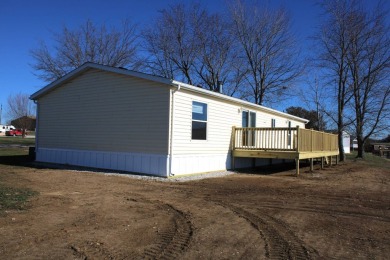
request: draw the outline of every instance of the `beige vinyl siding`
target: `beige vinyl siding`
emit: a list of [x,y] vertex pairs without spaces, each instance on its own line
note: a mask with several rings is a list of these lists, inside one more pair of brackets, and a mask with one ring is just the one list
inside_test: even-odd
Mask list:
[[259,112],[255,110],[251,109],[248,110],[256,112],[256,126],[259,127],[271,127],[272,118],[273,119],[275,119],[275,127],[288,127],[288,122],[291,121],[291,127],[295,127],[298,126],[301,128],[305,128],[305,124],[301,122],[295,121],[297,120],[292,120],[286,117],[282,117],[282,116],[276,114],[266,113],[262,111]]
[[[298,125],[304,128],[304,123],[292,120],[282,116],[274,114],[250,107],[241,106],[236,103],[225,101],[212,97],[206,97],[203,95],[184,90],[180,90],[174,94],[175,104],[175,109],[173,123],[173,155],[200,154],[222,154],[229,151],[232,131],[232,126],[242,127],[242,110],[247,110],[256,112],[256,127],[270,127],[272,118],[276,118],[276,127],[288,127],[288,120],[292,121],[291,127]],[[192,101],[202,102],[207,104],[208,115],[207,122],[207,140],[191,140],[192,114]]]
[[[231,132],[231,126],[238,124],[238,117],[232,116],[233,112],[237,113],[237,109],[236,106],[223,102],[217,100],[211,97],[206,98],[203,96],[189,92],[185,90],[181,90],[175,93],[175,109],[173,123],[173,155],[186,154],[201,154],[224,153],[228,152]],[[192,101],[202,102],[207,104],[207,140],[191,140],[192,114]]]
[[104,151],[167,154],[168,150],[169,110],[169,102],[170,96],[169,87],[152,81],[92,69],[50,92],[38,100],[40,109],[39,113],[39,129],[38,133],[39,147],[51,148]]

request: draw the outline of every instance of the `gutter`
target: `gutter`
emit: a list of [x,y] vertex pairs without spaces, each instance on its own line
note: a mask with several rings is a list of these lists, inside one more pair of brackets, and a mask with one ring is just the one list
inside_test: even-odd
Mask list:
[[171,117],[170,124],[169,143],[169,168],[168,177],[173,177],[174,175],[172,172],[172,164],[173,146],[173,134],[175,110],[175,93],[181,90],[181,85],[179,84],[175,85],[171,84],[177,88],[178,89],[172,90],[171,91],[171,98],[172,96],[171,107],[170,115]]
[[34,102],[36,105],[36,118],[35,135],[35,161],[36,159],[37,152],[39,147],[38,148],[39,140],[39,111],[40,105],[38,101],[39,100],[34,100]]

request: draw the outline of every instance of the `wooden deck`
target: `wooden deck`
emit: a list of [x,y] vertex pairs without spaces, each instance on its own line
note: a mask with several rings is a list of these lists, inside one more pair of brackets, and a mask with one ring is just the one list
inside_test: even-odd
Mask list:
[[332,163],[332,157],[336,156],[336,165],[339,153],[337,135],[322,132],[309,129],[293,128],[241,128],[233,127],[232,132],[232,168],[235,168],[235,157],[262,158],[287,159],[294,159],[296,162],[296,172],[299,176],[299,161],[303,159],[310,159],[311,170],[313,170],[313,158],[321,158],[321,167],[323,167],[325,158],[330,158],[330,163]]

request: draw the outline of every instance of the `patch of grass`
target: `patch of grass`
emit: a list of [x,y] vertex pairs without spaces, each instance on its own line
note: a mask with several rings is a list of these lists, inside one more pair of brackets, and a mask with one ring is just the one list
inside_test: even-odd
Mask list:
[[5,156],[15,156],[28,155],[29,151],[28,148],[12,147],[10,148],[0,148],[0,157]]
[[23,138],[18,136],[14,137],[0,136],[0,145],[4,144],[9,145],[17,145],[34,146],[35,144],[35,138]]
[[30,197],[38,194],[39,193],[26,188],[23,189],[4,186],[3,184],[0,184],[0,214],[1,214],[6,210],[22,210],[26,209],[27,201]]
[[[33,161],[33,158],[29,156],[29,148],[27,147],[8,147],[4,148],[0,148],[0,165],[4,165],[23,166],[32,166],[30,165]],[[1,170],[0,168],[0,172],[1,174]]]
[[363,160],[355,157],[357,156],[357,151],[352,151],[350,154],[346,154],[347,158],[347,160],[356,161],[361,161],[372,167],[390,169],[390,160],[385,158],[379,157],[381,156],[374,155],[371,153],[365,153],[364,156],[365,156]]

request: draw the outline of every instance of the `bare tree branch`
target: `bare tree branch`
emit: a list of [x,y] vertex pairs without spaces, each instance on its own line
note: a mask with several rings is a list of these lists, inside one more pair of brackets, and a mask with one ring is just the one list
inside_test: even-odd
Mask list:
[[53,81],[61,77],[70,71],[80,66],[86,62],[94,62],[100,64],[134,69],[138,67],[136,40],[137,42],[136,26],[132,24],[128,21],[124,21],[120,30],[113,27],[108,29],[104,24],[100,27],[94,24],[91,20],[87,20],[80,28],[73,30],[65,26],[61,32],[53,35],[56,44],[51,52],[44,42],[36,49],[30,51],[35,63],[30,66],[35,70],[38,77],[46,81]]
[[278,100],[278,95],[283,94],[285,88],[300,76],[302,72],[302,66],[298,61],[298,56],[299,52],[296,47],[296,43],[291,32],[289,16],[284,9],[272,10],[263,6],[261,11],[254,6],[247,7],[243,2],[238,1],[230,8],[232,19],[232,30],[242,49],[242,56],[247,68],[247,73],[245,77],[246,82],[252,90],[252,99],[257,104],[271,103]]
[[347,57],[349,48],[348,34],[348,30],[350,26],[350,20],[349,11],[354,8],[354,1],[348,1],[330,0],[321,2],[321,6],[327,15],[326,20],[322,23],[320,33],[315,39],[319,47],[319,54],[317,60],[317,66],[322,69],[330,80],[326,85],[328,92],[335,91],[337,97],[333,100],[332,104],[336,103],[337,112],[327,111],[326,114],[336,122],[338,134],[338,140],[340,156],[340,160],[344,162],[345,158],[342,136],[346,126],[349,122],[345,122],[345,117],[347,105],[352,97],[352,92],[350,87],[349,70]]
[[390,102],[390,68],[390,28],[386,23],[387,12],[381,4],[374,11],[370,12],[359,7],[351,12],[351,25],[349,29],[349,35],[350,46],[347,58],[351,74],[353,90],[354,104],[356,119],[356,133],[358,144],[358,157],[364,157],[364,145],[370,136],[381,130],[390,128],[389,116]]

